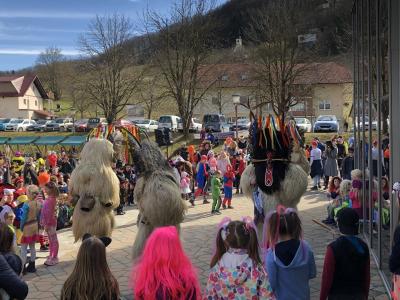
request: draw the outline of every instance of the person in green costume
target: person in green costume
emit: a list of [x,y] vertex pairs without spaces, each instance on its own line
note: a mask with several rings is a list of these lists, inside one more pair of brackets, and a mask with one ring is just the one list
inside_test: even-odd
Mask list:
[[213,198],[212,209],[211,214],[221,214],[219,210],[221,205],[221,193],[222,183],[221,179],[222,173],[219,171],[217,171],[212,178],[211,182],[212,192],[212,200]]

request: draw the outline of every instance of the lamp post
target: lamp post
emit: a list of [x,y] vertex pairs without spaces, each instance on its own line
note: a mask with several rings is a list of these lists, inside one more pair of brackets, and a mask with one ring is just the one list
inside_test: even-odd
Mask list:
[[234,94],[236,95],[232,95],[232,99],[233,103],[235,106],[235,110],[236,126],[236,140],[238,140],[238,106],[240,103],[240,95]]
[[70,111],[72,115],[72,124],[73,122],[72,127],[72,133],[75,133],[75,119],[76,109],[72,107],[71,109],[70,107]]

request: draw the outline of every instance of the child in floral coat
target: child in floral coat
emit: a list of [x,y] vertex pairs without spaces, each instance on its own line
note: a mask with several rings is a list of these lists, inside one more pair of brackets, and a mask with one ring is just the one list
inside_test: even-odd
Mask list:
[[274,299],[269,282],[268,277],[262,265],[259,253],[259,247],[254,224],[251,218],[247,217],[240,221],[232,221],[228,218],[224,218],[221,223],[216,240],[216,252],[211,261],[211,268],[203,300],[223,299],[244,300],[250,299],[254,300],[263,299]]

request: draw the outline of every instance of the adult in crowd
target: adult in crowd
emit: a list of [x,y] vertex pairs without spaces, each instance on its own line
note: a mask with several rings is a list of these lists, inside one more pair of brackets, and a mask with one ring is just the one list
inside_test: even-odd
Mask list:
[[64,155],[62,158],[60,165],[59,172],[63,173],[64,174],[71,174],[73,170],[73,167],[72,167],[69,159],[67,155]]
[[320,180],[323,173],[323,169],[322,162],[321,157],[322,159],[322,153],[320,149],[318,147],[318,143],[315,139],[312,143],[312,148],[310,152],[310,162],[311,170],[310,175],[313,180],[313,185],[312,190],[318,190],[319,187],[320,189]]
[[378,143],[375,139],[375,141],[373,141],[373,145],[371,151],[372,164],[373,172],[373,176],[376,178],[378,175],[378,162],[379,156],[381,157],[381,161],[382,165],[381,166],[382,172],[382,176],[385,176],[384,157],[384,155],[383,150],[378,148]]
[[354,168],[354,156],[353,158],[354,153],[354,149],[351,147],[350,146],[348,150],[348,154],[343,160],[341,166],[341,175],[342,179],[344,179],[351,180],[351,172]]
[[14,299],[25,299],[28,294],[28,285],[21,279],[20,275],[22,271],[23,266],[21,258],[13,252],[14,237],[14,233],[10,227],[4,223],[0,223],[0,299],[8,299],[7,297]]
[[337,155],[337,160],[339,168],[341,168],[343,159],[346,157],[346,153],[347,153],[345,144],[343,139],[342,136],[340,136],[336,139]]
[[337,153],[337,147],[331,142],[333,141],[327,141],[326,144],[326,148],[324,154],[326,158],[325,164],[324,167],[324,188],[327,189],[328,187],[329,182],[329,178],[332,177],[338,176],[338,172]]
[[221,151],[217,159],[217,168],[222,174],[223,177],[224,175],[227,170],[227,166],[230,165],[230,161],[228,156],[225,151]]
[[242,153],[245,153],[247,149],[247,139],[245,139],[243,135],[240,135],[239,138],[238,143],[238,147],[241,151],[242,149]]
[[228,146],[226,151],[229,157],[232,158],[238,153],[238,147],[236,142],[235,141],[231,141],[230,145]]
[[23,173],[23,180],[25,185],[35,184],[36,186],[38,183],[37,174],[35,168],[35,166],[33,162],[33,158],[29,157],[28,157],[24,166]]

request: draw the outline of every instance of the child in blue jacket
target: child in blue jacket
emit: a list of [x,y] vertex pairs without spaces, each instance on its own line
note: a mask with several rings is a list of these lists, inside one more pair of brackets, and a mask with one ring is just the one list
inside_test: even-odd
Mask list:
[[266,235],[268,243],[268,249],[266,254],[265,263],[271,286],[277,300],[306,300],[310,299],[310,293],[309,280],[316,277],[316,267],[313,253],[309,244],[302,239],[302,227],[300,219],[295,209],[278,206],[277,210],[268,217]]

